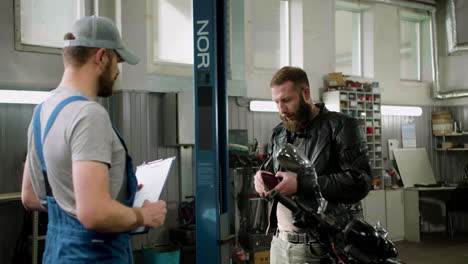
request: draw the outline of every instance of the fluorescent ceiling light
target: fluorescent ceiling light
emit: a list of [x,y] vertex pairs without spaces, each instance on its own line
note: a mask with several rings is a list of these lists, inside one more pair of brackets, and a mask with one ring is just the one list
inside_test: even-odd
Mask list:
[[422,114],[422,109],[421,107],[403,106],[396,106],[382,105],[381,107],[381,111],[382,115],[406,116],[421,116]]
[[[382,115],[406,116],[422,116],[422,107],[404,106],[399,106],[381,105],[381,111]],[[259,101],[255,100],[250,102],[249,107],[250,111],[269,112],[278,112],[278,110],[275,102],[271,101]],[[331,104],[327,106],[330,110],[335,111],[339,110],[339,106],[336,110]]]
[[253,100],[255,101],[250,101],[249,105],[249,109],[250,111],[269,112],[278,112],[278,110],[275,102],[271,101],[259,101]]
[[10,90],[0,90],[0,103],[24,104],[39,104],[43,102],[46,98],[50,96],[50,92],[36,91],[30,91]]

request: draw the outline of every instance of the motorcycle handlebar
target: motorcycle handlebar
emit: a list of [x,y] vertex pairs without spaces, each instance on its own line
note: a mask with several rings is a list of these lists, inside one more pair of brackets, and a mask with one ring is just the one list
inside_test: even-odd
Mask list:
[[292,211],[293,215],[301,211],[301,210],[297,205],[295,201],[290,198],[285,196],[281,194],[275,189],[273,189],[270,194],[270,198],[276,200],[282,204],[287,208]]

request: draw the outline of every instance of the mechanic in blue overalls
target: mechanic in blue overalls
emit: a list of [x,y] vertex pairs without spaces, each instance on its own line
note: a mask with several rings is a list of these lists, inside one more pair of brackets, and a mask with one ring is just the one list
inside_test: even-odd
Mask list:
[[65,35],[65,44],[63,55],[65,69],[61,82],[48,99],[36,107],[28,132],[28,153],[23,176],[22,191],[22,202],[27,209],[47,211],[49,221],[43,263],[133,263],[129,231],[139,226],[158,227],[164,224],[166,213],[166,203],[162,201],[152,203],[147,201],[139,208],[131,208],[137,189],[137,184],[133,169],[133,165],[124,142],[117,131],[113,129],[107,111],[100,105],[93,101],[97,96],[106,97],[112,95],[114,82],[119,74],[118,63],[124,61],[130,64],[137,64],[139,59],[124,47],[117,28],[109,18],[92,16],[83,18],[75,22],[70,32]]

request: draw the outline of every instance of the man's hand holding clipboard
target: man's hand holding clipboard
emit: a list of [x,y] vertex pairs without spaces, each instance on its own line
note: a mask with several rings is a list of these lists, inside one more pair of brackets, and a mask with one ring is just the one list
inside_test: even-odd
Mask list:
[[[134,208],[144,207],[142,209],[149,206],[154,207],[152,210],[139,210],[142,214],[144,226],[135,229],[130,233],[144,233],[148,231],[150,227],[156,227],[162,225],[166,213],[158,215],[158,212],[165,212],[166,203],[163,201],[159,201],[162,190],[176,158],[177,157],[172,157],[147,163],[146,163],[137,167],[136,174],[137,180],[141,188],[137,191],[133,205]],[[151,221],[147,221],[147,219],[152,219]],[[155,207],[159,207],[160,211]]]

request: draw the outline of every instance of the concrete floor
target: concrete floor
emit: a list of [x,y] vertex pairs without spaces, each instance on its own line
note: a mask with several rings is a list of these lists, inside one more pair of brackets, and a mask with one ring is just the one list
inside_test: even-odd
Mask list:
[[468,264],[468,233],[456,233],[454,240],[452,240],[444,234],[437,233],[435,234],[421,234],[421,242],[419,243],[403,241],[394,243],[399,251],[399,257],[404,261],[409,264]]
[[[399,252],[399,256],[406,264],[468,264],[468,233],[456,233],[455,238],[452,242],[444,233],[426,234],[422,233],[421,236],[421,243],[402,241],[395,243]],[[142,252],[138,251],[134,253],[135,263],[143,263],[141,253]]]

